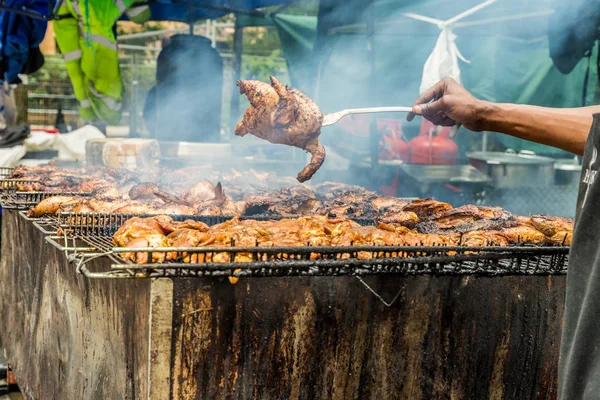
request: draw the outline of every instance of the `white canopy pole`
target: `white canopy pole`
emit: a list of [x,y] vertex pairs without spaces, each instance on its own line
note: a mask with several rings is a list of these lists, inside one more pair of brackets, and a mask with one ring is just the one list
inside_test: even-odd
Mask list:
[[495,18],[483,19],[476,21],[460,22],[453,25],[456,27],[467,27],[471,26],[484,25],[497,22],[513,21],[531,18],[548,16],[554,13],[554,10],[546,10],[524,14],[517,15],[513,15]]
[[417,20],[430,23],[442,27],[445,23],[445,21],[420,15],[419,14],[409,13],[403,13],[404,16]]
[[476,6],[445,21],[445,25],[450,26],[448,25],[452,25],[462,19],[473,14],[482,9],[496,2],[498,0],[489,0]]

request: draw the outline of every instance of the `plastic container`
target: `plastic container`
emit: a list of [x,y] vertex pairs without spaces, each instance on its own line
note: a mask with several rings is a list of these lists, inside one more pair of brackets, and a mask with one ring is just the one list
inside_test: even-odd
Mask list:
[[160,155],[160,148],[157,140],[149,139],[126,139],[122,140],[114,139],[106,142],[102,149],[102,158],[105,166],[111,168],[122,168],[134,170],[137,168],[148,168],[158,166]]
[[103,138],[105,139],[93,139],[87,140],[86,145],[86,165],[89,167],[104,167],[104,161],[102,155],[103,150],[104,146],[110,139]]

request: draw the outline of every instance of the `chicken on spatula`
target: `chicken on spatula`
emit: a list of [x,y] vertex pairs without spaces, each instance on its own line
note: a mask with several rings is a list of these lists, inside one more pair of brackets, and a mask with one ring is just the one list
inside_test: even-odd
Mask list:
[[271,85],[260,81],[250,80],[241,80],[237,82],[241,94],[246,94],[251,105],[246,110],[242,119],[235,128],[235,134],[242,137],[248,133],[276,144],[283,144],[304,149],[312,155],[311,161],[297,176],[298,181],[304,182],[310,179],[323,163],[325,158],[325,148],[318,142],[323,115],[317,105],[307,96],[299,90],[282,85],[276,78],[270,77]]

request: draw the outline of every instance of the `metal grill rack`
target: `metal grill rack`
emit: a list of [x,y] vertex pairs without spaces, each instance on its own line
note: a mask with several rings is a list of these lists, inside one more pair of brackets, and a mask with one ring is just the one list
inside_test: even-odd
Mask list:
[[[55,219],[59,227],[67,229],[70,233],[76,233],[86,235],[92,235],[105,236],[114,234],[118,228],[122,225],[129,219],[135,217],[147,218],[154,216],[147,214],[122,214],[100,213],[84,213],[65,212],[56,214]],[[210,226],[233,220],[234,216],[212,216],[190,215],[167,215],[175,221],[193,220],[202,222]],[[300,216],[259,216],[244,216],[238,217],[242,220],[256,220],[260,221],[285,219],[290,218],[299,218]],[[372,219],[354,219],[354,221],[362,225],[372,225],[376,222]]]
[[15,168],[1,167],[0,168],[0,179],[5,179],[7,178],[13,173],[14,169]]
[[3,178],[5,179],[0,179],[0,190],[12,190],[16,189],[17,186],[26,184],[38,181],[35,179],[15,179]]
[[[46,240],[66,254],[77,266],[77,271],[90,278],[135,278],[225,276],[246,277],[290,276],[359,276],[389,274],[472,275],[490,276],[507,275],[542,275],[565,274],[569,250],[567,246],[544,247],[526,246],[499,247],[385,246],[324,246],[278,247],[236,247],[234,243],[229,247],[157,248],[122,248],[113,247],[112,236],[118,227],[128,219],[131,215],[62,213],[57,216],[57,223],[60,233],[47,236]],[[90,271],[86,266],[90,260],[105,256],[111,260],[111,271]],[[176,216],[178,220],[191,218],[211,224],[222,222],[222,217]],[[173,254],[173,262],[164,260],[167,253]],[[123,253],[131,253],[128,261],[122,257]]]
[[0,201],[3,208],[8,209],[13,209],[24,210],[33,207],[43,200],[50,197],[57,196],[89,197],[93,194],[89,193],[77,192],[62,193],[44,192],[26,192],[10,190],[12,191],[7,191],[1,196]]

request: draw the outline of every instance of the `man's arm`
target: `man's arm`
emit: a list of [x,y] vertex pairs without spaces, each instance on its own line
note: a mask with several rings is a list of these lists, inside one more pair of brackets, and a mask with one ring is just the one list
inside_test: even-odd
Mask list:
[[474,131],[492,131],[499,132],[527,140],[552,146],[577,154],[582,155],[592,122],[594,113],[600,113],[600,106],[562,109],[512,104],[498,104],[477,99],[451,78],[445,78],[420,96],[413,105],[413,113],[408,114],[408,121],[412,120],[415,115],[421,115],[438,125],[450,126],[460,122],[467,128]]

